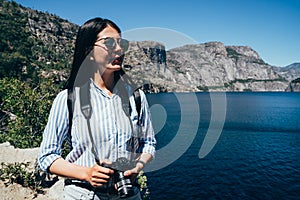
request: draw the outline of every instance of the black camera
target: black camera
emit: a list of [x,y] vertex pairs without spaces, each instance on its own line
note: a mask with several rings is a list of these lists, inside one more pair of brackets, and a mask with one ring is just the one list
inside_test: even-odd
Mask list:
[[132,182],[130,178],[131,177],[125,177],[124,174],[125,171],[130,169],[134,168],[134,163],[123,157],[119,158],[114,162],[110,165],[106,164],[102,165],[115,171],[112,177],[112,184],[116,184],[117,186],[118,196],[119,194],[120,198],[126,198],[130,197],[134,195],[134,191]]

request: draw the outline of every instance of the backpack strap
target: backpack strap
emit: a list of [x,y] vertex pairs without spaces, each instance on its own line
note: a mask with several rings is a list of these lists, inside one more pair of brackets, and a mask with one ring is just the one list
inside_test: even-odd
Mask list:
[[138,124],[139,126],[141,122],[140,121],[141,105],[141,98],[140,94],[139,89],[136,89],[133,94],[136,106],[136,108],[138,115]]
[[100,165],[100,161],[96,151],[95,142],[93,138],[91,129],[90,120],[92,112],[91,100],[90,95],[90,81],[89,81],[81,87],[79,92],[80,94],[80,103],[81,111],[83,114],[86,120],[88,129],[89,136],[92,146],[91,150],[94,156],[95,160],[98,165]]
[[68,119],[69,123],[69,125],[68,134],[70,139],[69,141],[69,145],[71,151],[72,149],[72,143],[71,132],[73,116],[75,100],[76,100],[76,96],[74,92],[74,88],[70,88],[72,89],[68,89],[67,104],[69,120]]
[[89,120],[91,117],[92,112],[92,108],[90,100],[90,82],[88,82],[81,87],[80,88],[80,104],[81,110],[85,118]]

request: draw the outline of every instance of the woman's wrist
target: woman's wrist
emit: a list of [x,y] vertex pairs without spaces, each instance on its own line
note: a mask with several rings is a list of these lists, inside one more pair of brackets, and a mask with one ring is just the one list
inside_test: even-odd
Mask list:
[[87,167],[83,167],[82,170],[82,172],[80,176],[82,176],[78,178],[81,180],[90,182],[88,181],[90,181],[89,177],[90,179],[91,169],[92,168]]
[[136,166],[141,169],[143,169],[145,167],[146,163],[145,162],[141,160],[137,160],[136,162]]
[[145,162],[141,160],[137,160],[136,163],[139,163],[143,165],[144,166],[147,164]]

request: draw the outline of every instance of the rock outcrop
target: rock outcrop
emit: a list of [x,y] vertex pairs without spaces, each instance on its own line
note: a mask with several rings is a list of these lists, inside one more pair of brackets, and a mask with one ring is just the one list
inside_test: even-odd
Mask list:
[[[131,43],[131,47],[126,55],[125,64],[127,72],[131,77],[139,83],[144,83],[151,84],[155,87],[162,88],[167,91],[185,92],[188,91],[287,91],[291,80],[287,78],[290,73],[288,70],[281,72],[274,67],[264,62],[256,51],[247,46],[226,46],[220,42],[210,42],[202,44],[187,45],[166,51],[166,60],[154,59],[164,57],[160,55],[164,47],[159,43],[146,41]],[[151,50],[152,52],[159,52],[155,56],[147,54]],[[300,76],[300,72],[293,73],[293,77]],[[152,49],[159,48],[156,51]]]
[[[51,186],[46,187],[42,187],[43,193],[39,193],[27,187],[23,187],[20,185],[15,183],[13,184],[6,184],[5,180],[0,180],[0,199],[10,199],[21,200],[25,199],[48,200],[56,200],[61,199],[63,187],[63,178],[58,179],[55,175],[54,177],[52,181]],[[36,160],[39,152],[39,148],[23,149],[15,148],[7,142],[0,144],[0,163],[10,164],[27,163],[28,165],[25,171],[31,172],[35,171]],[[44,181],[49,178],[44,178],[43,182]]]
[[287,89],[286,90],[286,91],[293,92],[299,92],[300,90],[300,78],[298,78],[296,79],[291,81]]

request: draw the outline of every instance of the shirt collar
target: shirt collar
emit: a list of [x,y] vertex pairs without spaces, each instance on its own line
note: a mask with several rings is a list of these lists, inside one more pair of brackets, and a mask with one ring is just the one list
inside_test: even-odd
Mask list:
[[114,98],[114,96],[118,94],[118,91],[116,87],[113,89],[113,94],[114,95],[110,96],[99,87],[97,85],[91,77],[90,81],[91,81],[90,85],[91,83],[91,88],[93,88],[98,92],[104,96],[108,98]]

